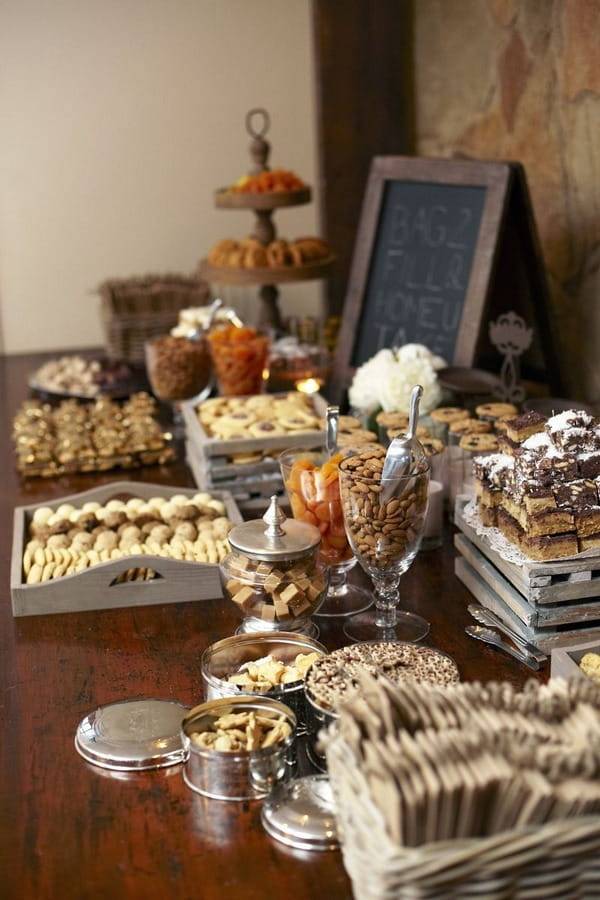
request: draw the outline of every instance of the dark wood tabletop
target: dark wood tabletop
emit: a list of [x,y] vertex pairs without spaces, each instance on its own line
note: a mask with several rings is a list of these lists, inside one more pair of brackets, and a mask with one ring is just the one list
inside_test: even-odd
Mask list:
[[[195,900],[291,897],[301,900],[348,898],[353,896],[340,853],[292,850],[265,834],[260,821],[260,801],[237,803],[205,799],[185,786],[180,765],[132,774],[109,772],[85,762],[74,749],[74,736],[80,720],[103,703],[141,697],[167,698],[192,707],[203,700],[200,666],[201,650],[216,640],[234,633],[240,618],[234,605],[222,598],[165,605],[14,618],[11,611],[10,570],[14,506],[46,502],[122,478],[186,487],[196,486],[181,453],[177,463],[137,470],[22,480],[15,471],[11,432],[13,414],[29,393],[28,377],[48,355],[0,357],[1,451],[0,579],[1,589],[0,659],[1,706],[0,865],[3,898],[176,898]],[[422,613],[432,624],[425,643],[453,656],[464,680],[505,680],[519,686],[531,677],[548,678],[548,664],[537,674],[506,655],[469,639],[463,632],[470,619],[466,607],[473,598],[454,574],[453,526],[447,522],[443,549],[421,552],[402,581],[402,600],[406,608]],[[332,650],[344,644],[340,619],[319,618],[320,640]],[[367,582],[356,569],[351,577]]]

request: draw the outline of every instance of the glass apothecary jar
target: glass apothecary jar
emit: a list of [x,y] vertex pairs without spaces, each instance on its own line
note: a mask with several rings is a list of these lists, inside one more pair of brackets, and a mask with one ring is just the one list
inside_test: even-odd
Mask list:
[[319,628],[310,620],[325,598],[328,586],[328,569],[317,559],[321,533],[315,526],[286,517],[275,494],[263,518],[243,523],[234,527],[227,536],[232,550],[220,564],[220,573],[225,597],[234,602],[244,617],[236,633],[282,631],[300,632],[316,638]]

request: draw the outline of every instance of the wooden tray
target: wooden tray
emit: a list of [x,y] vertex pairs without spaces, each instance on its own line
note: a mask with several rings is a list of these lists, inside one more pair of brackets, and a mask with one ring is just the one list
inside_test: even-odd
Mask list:
[[[229,456],[236,453],[272,450],[282,450],[296,446],[308,449],[324,447],[325,430],[315,430],[296,432],[291,431],[287,433],[271,437],[245,438],[227,440],[210,437],[200,423],[197,414],[197,404],[192,401],[185,401],[181,406],[185,424],[188,443],[201,457]],[[319,418],[325,418],[327,402],[320,394],[313,395],[314,413]]]
[[[35,511],[41,504],[15,507],[11,567],[11,595],[13,616],[23,616],[204,600],[222,596],[218,565],[174,560],[152,555],[134,555],[95,565],[81,572],[38,584],[25,584],[22,575],[22,560],[29,522]],[[155,496],[171,497],[176,494],[194,495],[198,491],[139,482],[118,481],[43,504],[56,510],[63,502],[79,506],[88,501],[103,503],[114,497],[134,496],[146,499]],[[225,503],[227,517],[236,525],[242,521],[240,509],[229,492],[210,491],[212,495]],[[149,581],[114,582],[127,571],[136,568],[153,570],[159,577]]]
[[216,208],[234,209],[267,210],[308,204],[311,200],[311,189],[308,185],[297,190],[287,191],[243,192],[234,192],[226,187],[216,190],[214,198]]
[[524,637],[543,651],[551,651],[553,647],[578,645],[587,640],[600,639],[600,557],[596,556],[547,562],[527,561],[520,565],[506,561],[490,545],[485,536],[479,535],[464,519],[463,510],[470,497],[457,497],[454,521],[461,533],[455,535],[455,545],[459,555],[455,561],[455,574],[471,591],[480,603],[496,613]]
[[273,284],[302,281],[327,277],[330,273],[337,258],[333,254],[322,259],[299,266],[290,265],[279,267],[270,266],[250,268],[231,266],[215,266],[208,263],[206,259],[201,261],[199,269],[200,276],[207,281],[235,285]]
[[600,640],[574,645],[567,648],[557,648],[552,650],[551,657],[551,678],[562,678],[566,679],[587,677],[578,666],[585,653],[589,652],[600,653]]

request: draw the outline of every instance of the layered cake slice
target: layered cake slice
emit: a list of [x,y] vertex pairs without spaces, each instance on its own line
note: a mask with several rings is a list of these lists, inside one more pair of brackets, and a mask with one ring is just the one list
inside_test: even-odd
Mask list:
[[570,410],[546,420],[537,413],[514,417],[506,421],[506,434],[501,441],[503,452],[475,459],[473,464],[480,515],[484,524],[495,524],[504,536],[533,560],[549,560],[567,557],[589,549],[600,550],[600,427],[593,417],[581,410]]

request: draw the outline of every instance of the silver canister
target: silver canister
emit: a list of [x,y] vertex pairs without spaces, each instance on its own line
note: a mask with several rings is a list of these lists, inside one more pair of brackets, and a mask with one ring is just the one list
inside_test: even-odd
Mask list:
[[338,714],[332,709],[321,706],[311,697],[309,692],[305,690],[306,726],[306,753],[313,766],[322,772],[327,772],[326,756],[320,744],[319,736],[321,731],[328,729],[330,725],[338,719]]
[[[192,790],[209,798],[234,801],[253,800],[267,796],[276,786],[295,774],[296,717],[291,709],[281,702],[265,697],[256,698],[241,697],[233,700],[225,698],[209,701],[194,708],[184,718],[182,724],[182,740],[187,756],[183,772],[184,781]],[[190,735],[212,730],[216,720],[225,715],[251,712],[274,719],[283,717],[291,729],[290,734],[272,745],[251,751],[225,751],[205,748],[195,742]]]
[[311,637],[291,632],[250,633],[235,635],[213,643],[202,653],[201,668],[206,700],[229,697],[252,696],[267,696],[285,703],[294,713],[297,719],[297,734],[306,733],[307,721],[307,708],[303,681],[278,684],[262,691],[257,683],[256,691],[227,681],[229,676],[239,673],[249,663],[254,663],[267,657],[291,666],[298,655],[316,653],[320,656],[327,653],[326,647]]

